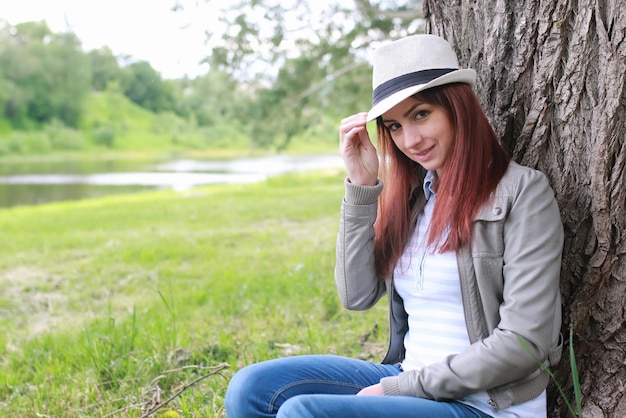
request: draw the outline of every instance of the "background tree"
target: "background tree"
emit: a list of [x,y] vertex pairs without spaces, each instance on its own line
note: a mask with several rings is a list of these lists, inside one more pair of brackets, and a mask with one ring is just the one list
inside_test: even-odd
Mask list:
[[[558,199],[566,234],[561,287],[564,295],[564,336],[573,326],[575,354],[580,370],[585,417],[626,417],[626,263],[626,20],[626,3],[622,0],[522,0],[515,2],[484,0],[459,2],[455,0],[423,0],[427,31],[444,36],[454,44],[461,57],[462,64],[475,68],[479,76],[477,90],[497,131],[516,160],[545,172],[550,178]],[[563,361],[558,370],[558,378],[569,390],[569,397],[573,400],[572,383],[568,361]],[[553,392],[550,416],[568,416],[562,400]]]
[[1,34],[0,72],[2,73],[7,91],[4,100],[4,114],[9,117],[15,125],[19,126],[31,120],[41,124],[57,119],[69,126],[76,126],[81,114],[81,107],[90,90],[90,76],[88,64],[80,46],[80,42],[73,33],[53,34],[44,22],[30,22],[17,25],[13,28],[5,28]]
[[0,73],[3,78],[3,107],[4,115],[9,118],[14,126],[23,127],[32,122],[44,124],[55,119],[59,120],[68,126],[76,126],[80,118],[82,105],[90,91],[90,75],[89,66],[77,37],[71,33],[53,34],[44,22],[29,22],[10,27],[4,26],[0,32]]
[[199,127],[211,127],[217,123],[224,122],[245,124],[245,120],[249,119],[249,115],[243,114],[247,97],[242,91],[243,85],[235,80],[227,73],[217,70],[211,70],[206,74],[191,80],[185,79],[180,81],[179,89],[182,93],[177,101],[177,113],[193,118]]
[[160,74],[151,66],[149,62],[141,60],[131,63],[123,68],[123,90],[125,95],[131,100],[138,105],[155,112],[168,111],[175,109],[174,96],[174,84],[163,80]]
[[251,110],[255,117],[247,123],[252,141],[259,147],[287,148],[292,137],[307,129],[311,125],[331,117],[335,122],[341,117],[361,110],[371,99],[371,75],[367,63],[367,50],[380,41],[418,31],[421,26],[421,0],[397,1],[385,0],[375,3],[364,0],[357,0],[354,4],[338,1],[325,2],[325,8],[315,1],[293,0],[289,4],[276,0],[257,0],[237,3],[221,11],[222,20],[227,28],[220,38],[212,40],[215,46],[208,61],[212,68],[228,72],[235,78],[258,87]]
[[36,54],[39,49],[41,54],[40,63],[42,64],[41,73],[37,74],[39,82],[31,83],[35,88],[34,92],[36,99],[33,103],[47,103],[51,110],[41,114],[41,121],[57,119],[63,122],[67,126],[76,127],[80,121],[83,103],[91,92],[91,75],[87,58],[81,48],[80,40],[72,33],[60,33],[52,36],[45,47],[40,44],[35,44],[32,52]]
[[102,48],[92,50],[88,52],[87,57],[91,66],[91,70],[92,88],[97,91],[103,91],[112,83],[119,83],[122,79],[122,71],[117,60],[117,59],[109,47],[100,47]]

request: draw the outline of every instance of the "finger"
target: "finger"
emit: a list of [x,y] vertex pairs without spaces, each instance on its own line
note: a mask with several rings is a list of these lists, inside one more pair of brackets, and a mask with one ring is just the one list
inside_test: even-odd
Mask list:
[[368,149],[371,143],[369,139],[368,133],[364,127],[354,127],[344,134],[340,139],[340,150],[349,152],[353,152],[362,149]]
[[340,134],[344,135],[352,129],[356,127],[365,127],[367,114],[365,113],[359,113],[346,118],[341,121],[340,128]]

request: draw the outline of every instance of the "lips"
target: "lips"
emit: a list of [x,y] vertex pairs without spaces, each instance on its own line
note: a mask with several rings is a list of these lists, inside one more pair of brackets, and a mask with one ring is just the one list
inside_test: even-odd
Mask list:
[[432,146],[424,150],[420,151],[414,153],[415,156],[420,157],[426,156],[434,147],[435,145]]

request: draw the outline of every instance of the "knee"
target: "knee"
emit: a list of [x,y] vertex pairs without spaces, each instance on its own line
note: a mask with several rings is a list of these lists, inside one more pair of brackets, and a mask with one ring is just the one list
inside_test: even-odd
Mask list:
[[282,404],[277,413],[276,418],[312,418],[321,416],[314,413],[313,397],[309,395],[298,395],[288,399]]
[[229,383],[227,389],[224,402],[224,407],[229,418],[252,417],[260,416],[261,412],[258,405],[255,405],[256,393],[263,384],[259,382],[260,376],[255,371],[254,365],[250,365],[240,370],[234,374]]

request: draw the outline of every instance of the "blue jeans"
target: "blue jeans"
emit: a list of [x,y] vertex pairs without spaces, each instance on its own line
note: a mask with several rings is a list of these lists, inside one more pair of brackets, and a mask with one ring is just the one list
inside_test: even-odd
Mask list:
[[379,383],[380,378],[399,375],[401,369],[398,365],[378,364],[350,358],[327,355],[304,355],[276,359],[250,365],[237,372],[233,377],[228,387],[225,400],[225,408],[229,418],[248,418],[267,417],[290,418],[363,418],[384,417],[407,418],[455,418],[470,417],[483,418],[487,415],[471,407],[458,402],[440,402],[415,397],[399,396],[353,396],[362,388]]

